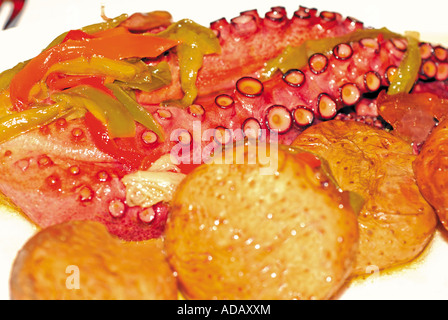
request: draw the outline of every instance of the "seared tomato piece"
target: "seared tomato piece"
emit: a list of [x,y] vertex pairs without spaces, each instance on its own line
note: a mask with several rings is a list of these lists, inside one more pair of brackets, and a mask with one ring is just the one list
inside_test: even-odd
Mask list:
[[422,194],[435,209],[441,222],[446,229],[448,229],[448,194],[446,190],[448,179],[448,120],[445,120],[437,126],[430,135],[424,145],[414,164],[414,168],[417,182]]
[[442,99],[435,95],[430,93],[408,94],[402,93],[394,95],[388,95],[383,92],[378,96],[378,107],[379,113],[394,129],[393,133],[399,137],[417,146],[421,146],[438,121],[442,121],[448,114],[448,100]]

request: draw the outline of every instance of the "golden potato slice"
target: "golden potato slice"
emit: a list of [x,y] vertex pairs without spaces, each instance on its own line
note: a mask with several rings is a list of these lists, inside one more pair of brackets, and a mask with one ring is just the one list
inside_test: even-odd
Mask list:
[[10,280],[10,293],[12,299],[40,300],[63,300],[156,299],[177,299],[177,287],[175,278],[165,258],[163,250],[163,243],[161,239],[138,243],[131,242],[127,243],[112,237],[103,225],[97,222],[79,221],[73,221],[43,229],[31,238],[19,252],[14,263]]
[[365,202],[359,216],[360,243],[354,274],[362,274],[368,272],[374,268],[382,269],[409,261],[418,255],[424,248],[434,233],[437,221],[434,212],[419,192],[414,176],[412,165],[415,158],[411,146],[400,139],[383,130],[377,129],[362,123],[347,121],[331,121],[321,123],[306,130],[294,141],[294,145],[314,153],[326,159],[337,182],[342,189],[356,192],[364,197]]
[[423,196],[434,208],[445,229],[448,229],[448,194],[447,190],[448,174],[448,119],[438,125],[432,132],[424,144],[420,153],[414,163],[414,167],[417,183]]
[[[165,245],[170,263],[177,273],[181,291],[187,299],[328,299],[338,291],[351,271],[356,252],[358,235],[356,215],[348,202],[347,194],[336,188],[316,163],[318,159],[307,152],[295,155],[280,148],[277,153],[266,151],[276,147],[270,147],[261,152],[262,147],[255,148],[256,153],[246,145],[230,149],[235,155],[232,165],[227,162],[202,165],[194,170],[179,186],[173,198],[172,210],[167,223]],[[269,156],[261,161],[261,154]],[[246,159],[239,162],[235,159]]]

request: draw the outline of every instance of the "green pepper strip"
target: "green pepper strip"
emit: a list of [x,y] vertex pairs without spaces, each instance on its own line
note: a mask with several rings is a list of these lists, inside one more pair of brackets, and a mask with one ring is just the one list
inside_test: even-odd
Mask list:
[[[121,24],[122,22],[128,18],[128,14],[123,14],[121,15],[103,22],[90,25],[81,28],[79,29],[89,34],[92,34],[101,31],[114,28]],[[68,33],[70,31],[67,31],[55,38],[43,51],[44,51],[61,43],[64,39]]]
[[52,99],[57,102],[62,103],[78,108],[85,108],[93,114],[98,119],[107,125],[110,138],[115,138],[134,137],[136,130],[134,119],[130,112],[124,107],[122,103],[110,95],[95,88],[86,85],[82,85],[52,95]]
[[[120,86],[128,88],[135,89],[147,92],[153,91],[168,85],[171,83],[172,79],[170,68],[166,61],[163,61],[155,66],[144,66],[147,68],[147,72],[142,73],[138,74],[136,78],[130,81],[122,81],[116,80],[115,82],[120,84]],[[144,64],[141,60],[139,63]]]
[[0,143],[36,128],[47,124],[68,113],[70,109],[59,104],[49,105],[30,109],[20,112],[8,115],[0,118]]
[[94,56],[89,59],[82,57],[57,63],[50,67],[47,73],[47,75],[53,72],[59,72],[72,75],[84,75],[91,74],[108,76],[123,81],[131,81],[141,74],[150,74],[146,66],[142,66],[124,61],[110,59],[98,56]]
[[[327,160],[316,154],[307,150],[294,146],[279,146],[289,152],[293,154],[304,153],[309,153],[313,155],[318,158],[321,162],[321,169],[330,180],[338,189],[342,190],[335,178],[332,172],[330,165]],[[343,192],[348,194],[349,200],[350,205],[356,214],[359,214],[365,204],[365,200],[363,196],[356,192],[352,191],[348,191],[344,190]]]
[[162,143],[164,140],[164,131],[162,127],[153,117],[151,113],[150,113],[136,102],[120,85],[116,84],[107,84],[106,87],[110,89],[118,100],[123,104],[132,116],[134,120],[156,133]]
[[188,106],[192,104],[197,96],[198,92],[196,85],[197,76],[199,70],[202,66],[204,56],[210,54],[221,52],[219,41],[213,31],[187,19],[185,19],[171,25],[165,30],[155,35],[162,37],[166,37],[175,40],[180,40],[183,42],[176,47],[179,61],[181,86],[184,93],[184,96],[180,102],[184,106]]
[[420,68],[421,62],[421,57],[419,47],[419,42],[416,38],[412,37],[407,37],[408,43],[407,49],[398,69],[397,73],[394,77],[388,89],[387,93],[390,95],[401,93],[409,93],[413,87],[416,79],[417,79]]
[[373,38],[377,37],[381,34],[385,39],[398,38],[403,38],[403,36],[399,34],[390,31],[386,28],[380,29],[368,29],[356,30],[346,35],[335,37],[311,40],[307,40],[299,46],[295,47],[290,46],[286,47],[280,55],[268,61],[261,74],[262,81],[266,81],[272,77],[279,68],[284,73],[292,69],[300,69],[306,66],[310,57],[316,53],[321,53],[325,54],[330,52],[338,43],[349,43],[359,41],[365,38]]
[[[120,23],[127,19],[128,15],[127,14],[123,14],[115,18],[110,19],[104,22],[90,25],[81,28],[81,30],[85,32],[90,34],[101,31],[117,27]],[[12,68],[4,71],[0,75],[0,92],[8,88],[11,81],[15,74],[19,72],[30,60],[26,60],[28,61],[21,62]],[[62,42],[68,33],[68,31],[60,35],[51,42],[43,51],[44,51]]]

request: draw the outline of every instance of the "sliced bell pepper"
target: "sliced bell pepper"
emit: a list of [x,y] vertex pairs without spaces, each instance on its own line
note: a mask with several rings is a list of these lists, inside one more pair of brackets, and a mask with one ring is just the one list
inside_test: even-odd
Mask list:
[[[172,80],[171,72],[170,67],[166,61],[162,61],[155,66],[149,66],[145,65],[147,72],[143,72],[139,74],[136,78],[130,81],[122,81],[116,80],[115,82],[119,83],[123,87],[140,90],[147,92],[150,92],[163,87],[170,84]],[[140,62],[144,64],[144,62]]]
[[416,38],[412,37],[407,37],[408,43],[407,49],[403,58],[399,66],[397,73],[389,87],[387,93],[390,95],[401,93],[409,93],[413,87],[415,82],[417,79],[421,64],[421,57],[420,53],[419,42]]
[[13,77],[10,86],[11,101],[14,108],[19,111],[28,108],[29,102],[29,94],[32,87],[47,73],[51,66],[57,63],[82,57],[89,59],[95,55],[105,57],[111,59],[119,59],[135,57],[156,57],[173,47],[179,44],[179,41],[157,37],[149,35],[127,33],[103,38],[97,38],[82,40],[69,40],[53,47],[43,52],[33,59],[21,70]]
[[149,75],[148,67],[119,60],[115,60],[98,56],[93,56],[89,59],[83,57],[79,57],[75,59],[60,62],[55,64],[50,67],[47,73],[58,72],[73,75],[98,75],[107,76],[120,81],[131,81],[141,74]]
[[[76,30],[71,30],[62,34],[52,41],[44,50],[44,51],[56,45],[66,41],[70,39],[73,40],[81,40],[100,36],[102,32],[115,28],[125,20],[128,18],[128,14],[123,14],[115,18],[109,19],[104,22],[86,26],[80,29]],[[2,91],[9,86],[13,76],[25,66],[29,61],[29,60],[22,62],[18,63],[15,67],[7,70],[0,74],[0,91]],[[92,36],[93,32],[97,35]]]
[[[92,34],[117,27],[119,25],[129,17],[126,13],[121,15],[107,20],[103,22],[85,26],[80,29],[79,30],[87,34]],[[72,30],[65,32],[60,35],[53,40],[44,50],[44,51],[63,42],[64,40],[71,31]]]
[[8,88],[13,78],[19,71],[23,69],[27,62],[20,62],[12,68],[6,70],[1,73],[0,74],[0,92],[1,92]]
[[106,126],[91,113],[87,112],[85,115],[85,123],[96,147],[103,152],[111,156],[118,161],[128,166],[132,170],[139,169],[140,165],[145,157],[133,146],[134,138],[126,138],[121,140],[130,139],[128,145],[129,147],[125,149],[120,148],[116,143],[109,135]]
[[100,89],[104,89],[104,81],[105,77],[97,75],[69,75],[57,72],[53,72],[55,73],[50,73],[46,80],[46,84],[51,91],[59,91],[75,87],[79,85],[89,85],[96,88]]
[[204,55],[216,53],[220,53],[221,49],[218,39],[213,31],[187,19],[185,19],[171,25],[165,30],[157,34],[157,36],[177,40],[182,42],[177,48],[177,52],[179,61],[181,86],[185,96],[180,101],[183,106],[188,106],[193,103],[197,95],[196,81],[198,72],[202,65]]
[[7,115],[11,113],[10,108],[11,110],[11,106],[9,94],[9,90],[5,90],[1,92],[0,93],[0,117],[6,116]]
[[62,41],[63,42],[65,42],[69,40],[82,40],[91,39],[95,37],[79,29],[75,29],[77,30],[71,30],[67,33]]
[[123,137],[134,137],[135,135],[136,129],[134,120],[130,112],[114,97],[102,91],[87,85],[82,85],[74,88],[53,94],[52,99],[59,103],[63,103],[78,108],[85,108],[103,123],[107,126],[108,131],[110,138]]
[[[71,30],[62,34],[54,40],[52,42],[44,51],[62,42],[65,42],[69,40],[83,40],[107,35],[107,31],[113,29],[121,29],[120,32],[125,33],[126,29],[121,27],[116,27],[127,18],[127,14],[124,14],[117,17],[104,22],[92,25],[87,26],[80,29]],[[11,69],[6,70],[0,74],[0,91],[2,91],[8,87],[14,75],[22,69],[29,61],[29,60],[19,63]]]
[[0,118],[0,143],[1,143],[14,137],[31,130],[47,124],[66,114],[71,109],[56,103],[52,105],[33,108],[21,112],[10,114]]
[[83,85],[92,87],[107,94],[115,99],[113,92],[108,88],[104,84],[106,80],[104,76],[98,75],[69,75],[57,73],[51,73],[47,79],[46,85],[47,85],[49,89],[55,89],[52,91],[61,91],[65,90],[79,86],[83,86]]
[[118,85],[116,84],[107,84],[106,87],[110,89],[118,100],[123,104],[133,117],[133,119],[152,131],[157,134],[161,142],[165,141],[163,128],[154,118],[148,111],[141,106]]
[[101,30],[97,32],[90,34],[95,37],[99,37],[103,38],[105,37],[116,36],[120,34],[129,34],[129,32],[126,28],[122,27],[119,26],[119,27],[109,29]]
[[128,14],[122,14],[118,16],[117,17],[108,19],[102,22],[89,25],[82,27],[81,30],[87,33],[92,34],[100,32],[106,30],[113,29],[117,27],[128,18]]

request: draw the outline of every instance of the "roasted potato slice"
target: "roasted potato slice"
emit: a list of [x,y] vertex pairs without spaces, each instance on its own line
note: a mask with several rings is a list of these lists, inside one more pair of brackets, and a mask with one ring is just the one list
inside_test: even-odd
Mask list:
[[447,190],[448,174],[448,120],[444,120],[433,130],[424,144],[422,149],[414,163],[414,167],[417,183],[423,196],[434,208],[439,218],[445,229],[448,229],[448,194]]
[[342,189],[356,192],[362,196],[365,202],[359,216],[359,222],[360,242],[354,274],[362,274],[368,272],[374,268],[382,269],[409,261],[416,257],[425,247],[433,235],[437,222],[436,217],[431,207],[421,195],[415,180],[412,165],[415,157],[409,144],[385,131],[357,122],[336,120],[318,124],[307,129],[292,144],[314,153],[326,159],[333,175]]
[[308,153],[293,154],[276,146],[250,148],[247,144],[229,149],[231,156],[221,163],[205,164],[197,168],[185,178],[174,195],[171,212],[167,222],[165,245],[170,263],[177,273],[181,291],[187,299],[324,299],[332,297],[342,285],[351,272],[357,246],[358,235],[356,215],[350,206],[347,194],[336,188],[320,167],[319,159]]
[[43,229],[30,239],[19,252],[14,263],[10,280],[10,293],[12,299],[37,300],[63,300],[162,299],[177,299],[177,287],[175,278],[165,258],[162,239],[152,240],[140,243],[132,242],[127,243],[112,237],[103,225],[97,222],[79,221],[73,221]]

